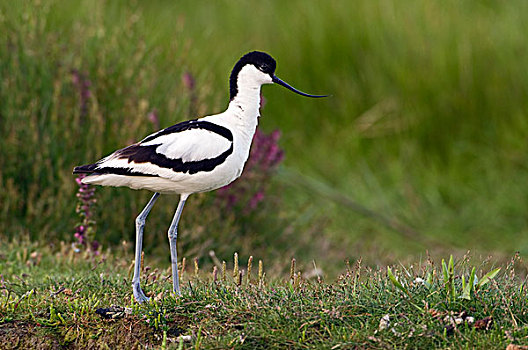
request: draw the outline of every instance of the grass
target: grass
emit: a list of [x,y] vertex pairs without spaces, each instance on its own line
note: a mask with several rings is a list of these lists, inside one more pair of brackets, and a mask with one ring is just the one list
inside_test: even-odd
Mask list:
[[[228,72],[237,57],[253,48],[268,50],[279,60],[277,75],[308,92],[333,94],[332,99],[314,101],[302,99],[276,87],[264,87],[267,102],[261,122],[262,130],[280,129],[286,155],[284,169],[301,177],[293,181],[279,173],[272,191],[280,195],[282,205],[278,210],[262,209],[263,216],[284,218],[283,223],[267,228],[266,220],[238,232],[241,237],[250,230],[258,235],[271,230],[279,236],[290,229],[310,238],[314,227],[335,250],[305,259],[337,255],[385,256],[388,262],[429,249],[443,253],[456,249],[511,255],[516,249],[524,254],[528,248],[526,229],[526,150],[528,77],[522,68],[528,57],[524,38],[523,1],[482,3],[447,1],[437,4],[408,0],[403,2],[362,1],[352,4],[336,1],[307,5],[298,0],[287,4],[277,1],[256,4],[222,1],[204,6],[192,2],[135,4],[94,0],[81,3],[11,2],[2,4],[0,66],[0,123],[1,141],[0,175],[2,207],[0,225],[1,235],[66,238],[77,220],[71,200],[76,187],[70,173],[73,166],[95,160],[153,131],[159,127],[148,120],[148,114],[157,111],[160,127],[225,108]],[[115,244],[124,238],[131,240],[133,220],[149,196],[125,190],[99,190],[98,238]],[[414,236],[407,237],[338,200],[303,184],[315,182],[337,192],[372,212],[413,229]],[[175,205],[160,205],[148,220],[156,232],[165,231]],[[184,223],[191,233],[201,229],[196,211],[211,208],[195,197],[197,210],[188,206]],[[84,100],[71,75],[74,69],[89,83],[90,97]],[[195,82],[191,90],[181,78],[188,72]],[[150,236],[145,245],[152,250],[161,239]],[[217,224],[214,232],[234,232],[230,227]],[[248,12],[261,14],[249,21]],[[219,51],[211,42],[223,43]]]
[[[239,267],[228,262],[227,269],[216,267],[214,274],[189,263],[182,274],[182,295],[179,299],[170,294],[170,270],[143,266],[142,275],[144,289],[152,299],[141,306],[132,301],[130,287],[131,255],[125,256],[122,251],[107,252],[98,256],[75,252],[67,245],[51,248],[24,242],[3,243],[0,252],[0,334],[7,349],[26,346],[78,348],[223,348],[246,349],[273,348],[472,348],[503,349],[509,344],[528,344],[528,326],[526,282],[516,270],[523,264],[516,256],[499,271],[488,262],[481,262],[473,268],[474,260],[467,256],[460,260],[440,263],[429,260],[410,265],[400,265],[385,269],[365,267],[360,261],[342,266],[342,274],[335,280],[327,280],[313,275],[311,270],[297,271],[293,260],[289,275],[268,275],[267,264],[260,270],[256,261],[247,265],[248,257],[238,257]],[[472,271],[476,283],[467,287]]]
[[[37,341],[53,346],[143,345],[179,347],[179,333],[192,336],[183,347],[257,347],[265,342],[281,347],[315,347],[502,348],[509,343],[526,344],[525,282],[506,261],[518,250],[520,258],[528,253],[527,181],[528,88],[525,1],[445,1],[437,3],[407,0],[306,3],[300,0],[259,2],[221,1],[205,4],[188,1],[139,2],[90,0],[86,1],[13,1],[0,3],[0,242],[28,236],[31,242],[1,244],[1,334],[14,344]],[[131,303],[129,289],[131,246],[122,242],[133,241],[134,221],[150,194],[122,189],[96,189],[93,221],[94,236],[114,253],[92,258],[74,254],[68,246],[80,218],[75,211],[77,186],[70,172],[75,165],[91,162],[158,129],[186,119],[221,111],[227,103],[227,74],[238,57],[254,48],[270,52],[278,61],[277,75],[306,92],[333,94],[331,99],[313,101],[301,98],[277,87],[263,87],[267,102],[262,111],[261,130],[281,129],[285,161],[274,175],[242,185],[252,191],[264,182],[268,197],[249,216],[242,205],[228,210],[218,194],[193,195],[187,203],[179,232],[179,254],[197,258],[201,267],[197,276],[187,270],[184,279],[184,296],[178,300],[168,295],[167,270],[143,268],[147,289],[160,300],[140,307]],[[251,254],[266,265],[266,283],[211,282],[209,250],[228,262],[236,250],[244,263]],[[166,230],[176,206],[175,197],[163,196],[148,218],[145,239],[146,256],[166,256]],[[116,304],[134,311],[114,320],[103,320],[94,310]],[[469,248],[478,256],[493,253],[502,269],[491,279],[495,266],[462,257]],[[293,255],[304,277],[292,285],[287,273]],[[320,283],[308,278],[314,260],[327,278]],[[357,261],[361,255],[367,268],[343,267],[344,260]],[[426,249],[437,263],[415,262]],[[492,316],[489,330],[475,325]],[[438,263],[453,252],[457,263]],[[454,328],[448,320],[450,315],[464,320]],[[133,323],[138,330],[137,337],[127,330]],[[161,258],[154,265],[169,266]]]
[[[191,198],[182,224],[189,233],[181,236],[187,248],[193,246],[187,237],[203,229],[220,237],[279,236],[295,231],[295,236],[320,237],[326,242],[315,256],[297,251],[303,260],[365,256],[370,261],[415,258],[426,248],[435,254],[470,250],[509,257],[515,250],[526,254],[526,150],[528,77],[522,67],[528,58],[524,37],[524,1],[474,3],[470,1],[446,1],[436,4],[413,1],[361,1],[353,4],[337,1],[308,5],[301,1],[254,3],[222,1],[205,6],[192,2],[135,4],[123,1],[107,2],[96,0],[84,2],[9,2],[1,4],[0,41],[0,134],[0,178],[1,190],[0,233],[11,238],[25,233],[34,238],[67,239],[77,219],[71,201],[76,187],[70,173],[74,165],[91,162],[158,129],[195,116],[222,110],[226,105],[228,73],[237,57],[253,48],[267,50],[279,60],[277,75],[308,92],[334,94],[329,100],[305,100],[276,87],[264,87],[267,103],[260,123],[263,130],[281,129],[286,158],[271,190],[280,200],[261,210],[262,219],[233,229],[234,221],[211,219],[211,223],[201,224],[201,211],[210,211],[215,195]],[[147,200],[148,194],[119,189],[98,190],[97,237],[109,244],[132,238],[133,220]],[[158,206],[149,219],[152,231],[164,233],[175,206],[172,201]],[[146,247],[150,251],[160,244],[163,235],[147,235]],[[74,71],[89,85],[89,97],[84,99],[82,87],[74,81]],[[414,235],[403,235],[384,221],[411,228]],[[160,124],[149,122],[148,115],[156,111]],[[182,77],[188,74],[195,80],[191,89]],[[219,247],[223,242],[215,237],[212,245]],[[335,192],[348,199],[336,201]],[[250,239],[243,249],[252,250]],[[249,21],[248,13],[260,14]],[[359,204],[353,208],[343,202]]]

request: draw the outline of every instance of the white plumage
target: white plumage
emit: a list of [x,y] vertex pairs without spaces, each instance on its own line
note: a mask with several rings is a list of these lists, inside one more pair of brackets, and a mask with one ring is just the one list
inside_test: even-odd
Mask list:
[[[166,157],[169,161],[180,159],[183,163],[196,162],[217,158],[228,150],[233,144],[233,152],[220,164],[211,171],[200,171],[194,174],[178,171],[149,162],[136,162],[119,156],[121,149],[98,162],[98,168],[113,168],[128,169],[142,174],[155,175],[155,177],[133,176],[106,173],[89,175],[83,179],[83,183],[110,186],[125,186],[135,189],[144,189],[165,194],[187,194],[208,191],[224,186],[238,178],[249,155],[249,145],[244,136],[237,132],[237,127],[231,129],[233,136],[233,142],[218,134],[204,129],[191,129],[159,136],[155,133],[146,138],[147,142],[138,142],[137,147],[152,146],[151,157],[156,154]],[[215,125],[226,125],[226,117],[221,114],[200,119],[197,122],[220,119]],[[248,130],[252,135],[256,127],[256,122],[253,126],[245,126],[252,129]]]
[[230,77],[230,104],[225,112],[191,121],[183,122],[157,132],[137,143],[116,151],[108,156],[95,163],[76,167],[74,173],[86,174],[82,183],[109,186],[124,186],[134,189],[145,189],[155,192],[152,198],[136,220],[136,243],[134,276],[132,282],[134,297],[140,302],[147,299],[140,287],[139,278],[143,231],[146,217],[160,194],[180,194],[180,201],[168,233],[170,245],[173,276],[173,291],[179,295],[179,279],[178,275],[176,242],[178,222],[187,197],[193,193],[209,191],[225,186],[239,177],[248,158],[252,139],[258,123],[261,85],[275,83],[279,84],[301,95],[312,97],[325,97],[316,95],[309,95],[297,90],[281,80],[274,75],[276,64],[275,60],[265,53],[255,51],[245,55],[235,64]]
[[[214,158],[218,156],[229,149],[231,145],[230,141],[223,137],[210,131],[201,129],[192,129],[176,134],[164,135],[143,144],[150,145],[159,144],[155,151],[160,153],[171,159],[176,159],[181,158],[184,162],[197,161],[210,158]],[[207,140],[207,142],[200,142],[200,140]]]

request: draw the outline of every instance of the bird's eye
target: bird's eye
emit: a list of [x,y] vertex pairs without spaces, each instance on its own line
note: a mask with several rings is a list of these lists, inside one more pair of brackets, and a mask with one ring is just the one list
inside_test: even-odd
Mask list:
[[265,64],[260,64],[257,68],[263,72],[268,72],[270,69],[269,65]]

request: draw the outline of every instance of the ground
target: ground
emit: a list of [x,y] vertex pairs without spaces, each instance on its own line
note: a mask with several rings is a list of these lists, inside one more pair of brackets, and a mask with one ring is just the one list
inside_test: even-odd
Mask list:
[[238,349],[279,348],[472,348],[503,349],[510,344],[528,345],[528,333],[525,283],[516,270],[522,264],[516,256],[505,266],[495,267],[482,261],[472,274],[476,259],[466,258],[435,263],[431,260],[411,265],[376,268],[362,266],[362,262],[343,263],[343,272],[338,279],[326,281],[323,276],[312,275],[312,271],[297,271],[294,261],[285,263],[290,264],[290,276],[275,275],[256,263],[207,267],[187,266],[182,274],[182,297],[170,294],[170,270],[143,266],[142,283],[150,301],[140,305],[132,300],[130,284],[131,256],[109,251],[95,255],[90,252],[75,252],[69,245],[53,248],[30,245],[25,248],[19,242],[3,244],[0,253],[1,282],[0,287],[0,336],[3,348],[9,349],[34,347],[43,349],[70,348],[234,348]]

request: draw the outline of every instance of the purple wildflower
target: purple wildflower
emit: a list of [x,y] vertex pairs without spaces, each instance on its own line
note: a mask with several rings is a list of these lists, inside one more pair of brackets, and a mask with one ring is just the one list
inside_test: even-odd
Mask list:
[[98,250],[100,245],[98,241],[94,240],[91,243],[91,250],[97,254],[98,252]]
[[236,207],[242,207],[244,213],[248,214],[256,210],[265,197],[265,193],[272,175],[284,157],[284,151],[277,145],[280,137],[280,132],[276,130],[269,134],[265,134],[257,129],[253,139],[250,155],[241,178],[229,185],[222,188],[217,191],[217,198],[222,202],[225,209],[230,210]]
[[75,180],[79,187],[76,197],[78,198],[78,202],[76,210],[80,218],[80,223],[76,224],[74,236],[77,241],[77,245],[86,247],[90,247],[92,251],[98,254],[99,243],[92,238],[95,231],[95,222],[92,218],[93,214],[92,209],[97,200],[94,197],[95,187],[82,183],[82,179],[86,176],[84,174],[80,174]]
[[189,113],[192,117],[193,116],[197,113],[198,108],[197,97],[195,86],[195,79],[192,74],[188,71],[187,71],[183,73],[182,78],[182,83],[189,95]]
[[147,116],[148,119],[152,124],[155,130],[160,129],[160,124],[158,116],[158,112],[157,109],[154,108]]
[[79,93],[80,99],[80,121],[84,122],[85,118],[88,114],[89,100],[92,94],[90,89],[91,85],[91,81],[87,78],[87,74],[81,74],[76,68],[71,70],[72,77],[72,81],[74,85],[77,89]]
[[190,91],[194,90],[195,86],[195,80],[191,73],[188,71],[187,71],[183,73],[182,77],[182,81],[186,89]]
[[258,191],[260,192],[255,193],[249,202],[249,208],[251,209],[255,209],[259,203],[263,200],[264,200],[264,194],[262,191]]

